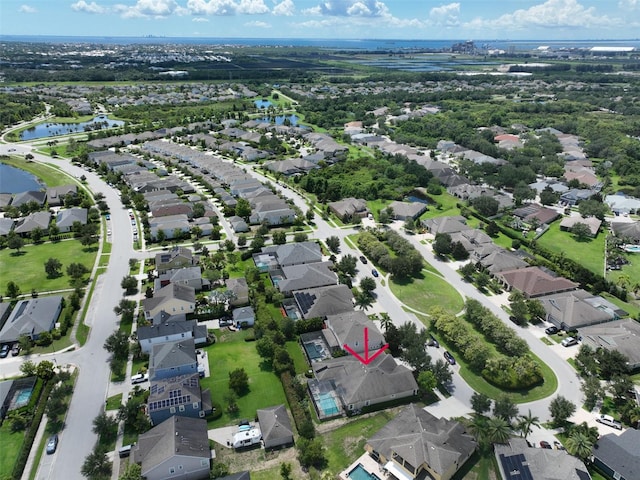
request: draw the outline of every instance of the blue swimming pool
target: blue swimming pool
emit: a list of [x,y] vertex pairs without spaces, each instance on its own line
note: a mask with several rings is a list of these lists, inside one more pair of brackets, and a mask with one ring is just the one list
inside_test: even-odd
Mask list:
[[28,387],[16,392],[14,398],[15,408],[19,408],[24,406],[28,404],[31,397],[33,391],[33,387]]
[[348,477],[353,480],[381,480],[378,476],[372,473],[370,473],[364,468],[362,464],[358,464],[354,469],[349,472]]
[[318,395],[318,399],[317,403],[318,407],[323,413],[326,416],[332,416],[338,414],[340,411],[338,406],[333,396],[329,393],[322,393]]

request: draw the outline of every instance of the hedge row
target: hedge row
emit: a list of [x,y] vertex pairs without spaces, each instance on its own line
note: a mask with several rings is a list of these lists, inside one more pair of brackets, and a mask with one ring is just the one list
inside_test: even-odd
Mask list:
[[23,444],[16,461],[12,474],[12,480],[20,480],[27,462],[37,432],[51,391],[53,387],[53,382],[47,381],[41,392],[36,409],[35,409],[33,418],[29,426],[25,432],[25,436]]
[[[310,439],[315,436],[315,429],[309,411],[302,402],[302,399],[297,391],[294,384],[295,380],[289,371],[285,371],[279,376],[293,417],[293,419],[299,434],[304,437]],[[304,394],[304,389],[302,393]]]

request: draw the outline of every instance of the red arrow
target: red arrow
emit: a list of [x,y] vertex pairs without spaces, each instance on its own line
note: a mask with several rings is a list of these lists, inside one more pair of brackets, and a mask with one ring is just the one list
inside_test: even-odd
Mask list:
[[369,356],[368,341],[368,328],[364,326],[364,358],[361,356],[345,343],[344,348],[346,350],[354,356],[361,362],[365,365],[367,365],[385,351],[389,347],[389,343],[385,344],[371,356]]

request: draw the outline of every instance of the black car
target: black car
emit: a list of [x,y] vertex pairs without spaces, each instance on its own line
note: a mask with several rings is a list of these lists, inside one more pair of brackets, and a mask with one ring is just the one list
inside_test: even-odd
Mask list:
[[367,258],[365,256],[361,256],[359,257],[360,261],[364,264],[367,264],[368,262]]
[[58,436],[59,435],[55,434],[48,438],[46,449],[46,453],[48,454],[52,454],[56,451],[58,443]]
[[448,351],[444,351],[444,356],[450,365],[455,365],[456,363],[455,359]]
[[540,441],[540,447],[544,449],[552,449],[551,445],[546,441],[542,440],[544,441]]
[[3,344],[1,348],[0,346],[0,358],[5,358],[8,356],[10,349],[10,348],[9,344]]
[[372,272],[371,272],[373,276],[377,278],[378,276],[379,278],[379,272],[375,269],[373,269]]
[[430,346],[437,348],[439,348],[439,342],[432,336],[430,336],[429,341],[428,339],[427,345]]
[[551,335],[558,333],[559,329],[558,328],[554,326],[551,326],[547,328],[546,327],[545,332],[546,334]]

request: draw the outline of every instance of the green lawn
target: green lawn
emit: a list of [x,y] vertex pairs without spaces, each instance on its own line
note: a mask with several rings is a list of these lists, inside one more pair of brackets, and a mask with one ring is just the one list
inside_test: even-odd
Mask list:
[[286,349],[289,354],[293,360],[296,373],[301,374],[305,373],[309,368],[306,358],[299,343],[296,341],[290,341],[286,343]]
[[386,410],[363,417],[360,417],[337,429],[323,435],[324,443],[327,448],[327,452],[326,456],[328,463],[326,470],[331,471],[332,474],[337,475],[364,453],[364,445],[368,439],[388,422],[395,417],[395,413],[391,410]]
[[[601,292],[599,295],[621,308],[628,312],[630,317],[640,318],[640,301],[636,300],[632,300],[631,302],[625,302],[610,294],[606,292]],[[632,294],[629,294],[628,298],[632,298]],[[634,278],[640,278],[639,276]]]
[[0,442],[2,453],[0,456],[0,478],[10,478],[17,458],[24,441],[24,431],[11,434],[9,421],[5,421],[0,428]]
[[428,313],[433,306],[441,306],[448,312],[455,314],[461,311],[464,306],[463,299],[459,293],[448,283],[438,276],[426,272],[419,278],[409,279],[401,281],[392,279],[389,284],[393,294],[402,302],[409,307],[424,313]]
[[117,410],[122,404],[122,398],[123,394],[119,393],[108,398],[106,402],[106,406],[105,410]]
[[[225,411],[222,417],[209,423],[209,428],[213,428],[233,424],[240,418],[254,419],[257,409],[280,404],[286,404],[285,395],[278,377],[271,371],[270,367],[264,365],[255,348],[255,342],[245,342],[244,338],[253,331],[248,330],[241,332],[228,332],[223,335],[219,336],[218,342],[205,348],[207,352],[211,375],[201,380],[202,389],[210,389],[213,402],[221,406]],[[229,390],[228,384],[229,372],[240,367],[244,368],[249,377],[250,392],[236,400],[240,411],[232,416],[226,412],[226,405],[225,396]]]
[[555,222],[550,227],[537,241],[539,245],[550,251],[558,253],[564,253],[566,257],[575,261],[597,274],[602,275],[604,266],[604,247],[606,232],[600,232],[594,239],[590,239],[583,241],[577,241],[571,233],[560,231],[559,222]]
[[75,179],[61,170],[48,164],[34,162],[24,160],[22,157],[3,158],[1,162],[29,172],[36,176],[45,184],[49,187],[52,187],[71,184],[76,184]]
[[[46,243],[38,245],[25,245],[19,255],[15,255],[15,251],[7,249],[0,250],[0,271],[8,278],[14,278],[23,293],[27,293],[34,289],[39,292],[57,290],[70,289],[69,278],[66,274],[66,267],[71,263],[81,263],[91,270],[95,261],[97,247],[85,247],[77,240],[70,240],[57,243]],[[62,263],[61,276],[54,279],[47,279],[44,269],[45,262],[52,257],[57,259]]]
[[443,194],[432,196],[432,199],[439,203],[436,205],[428,204],[428,210],[419,218],[422,220],[438,217],[447,216],[460,215],[460,209],[455,205],[462,202],[461,200],[446,192],[441,193]]
[[463,466],[452,478],[452,480],[492,480],[499,477],[499,471],[495,462],[495,458],[492,452],[481,453],[477,451],[471,457]]

